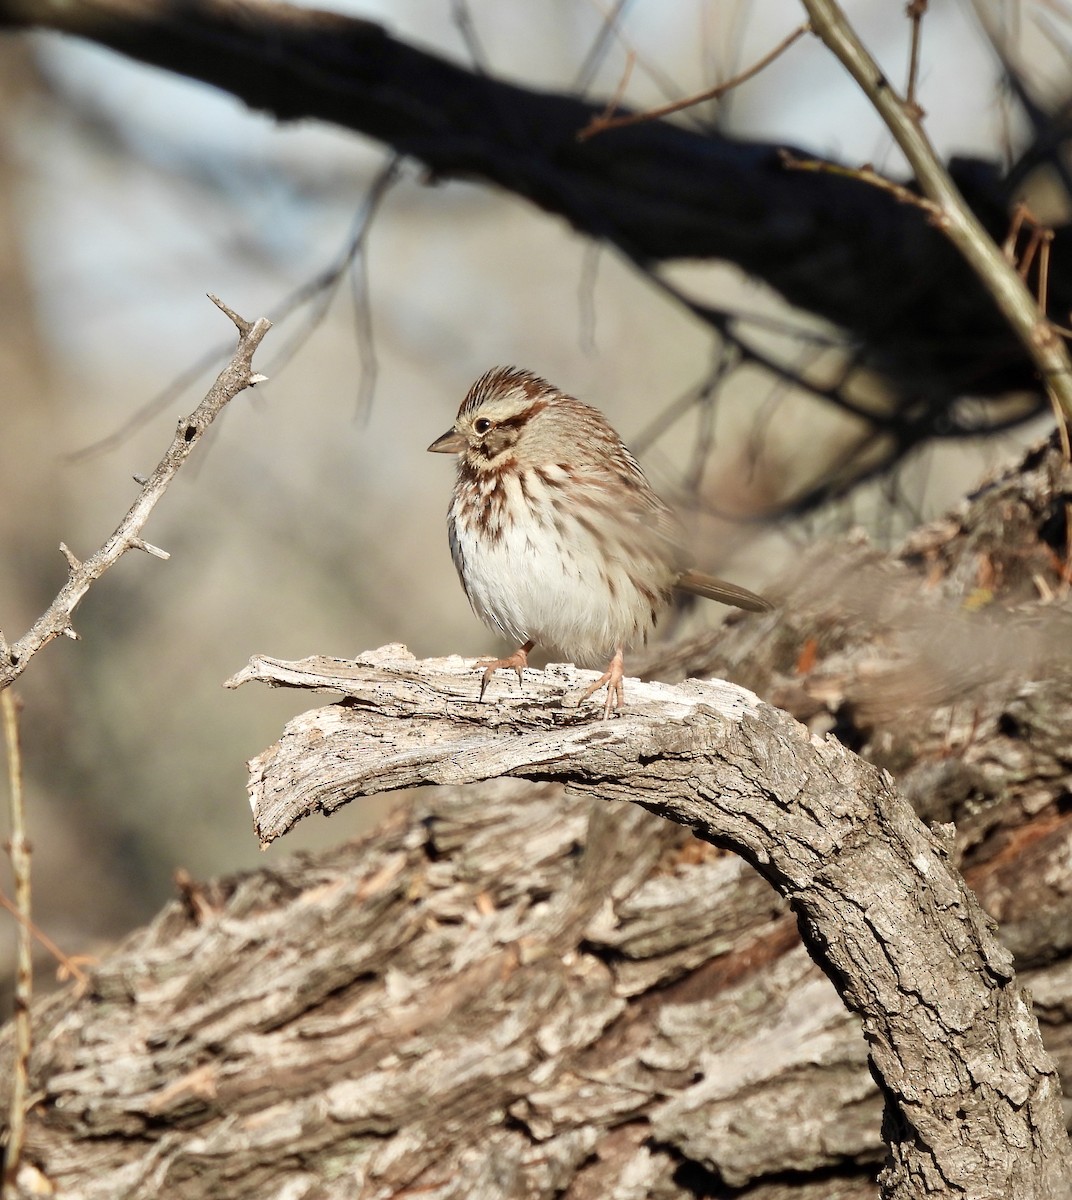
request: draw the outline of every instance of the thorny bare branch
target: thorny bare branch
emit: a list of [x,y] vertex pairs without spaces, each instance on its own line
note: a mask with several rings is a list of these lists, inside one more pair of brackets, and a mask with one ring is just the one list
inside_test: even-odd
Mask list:
[[68,564],[68,579],[48,608],[21,639],[10,645],[0,639],[0,690],[8,687],[24,670],[36,652],[59,636],[77,637],[72,624],[73,612],[93,584],[129,550],[141,549],[159,558],[166,553],[142,540],[141,533],[151,513],[177,473],[223,408],[235,395],[267,378],[252,372],[252,356],[272,324],[266,317],[251,323],[244,320],[215,297],[209,297],[236,325],[240,335],[238,350],[192,414],[180,420],[171,445],[143,486],[129,511],[103,546],[83,562],[64,546],[60,546]]

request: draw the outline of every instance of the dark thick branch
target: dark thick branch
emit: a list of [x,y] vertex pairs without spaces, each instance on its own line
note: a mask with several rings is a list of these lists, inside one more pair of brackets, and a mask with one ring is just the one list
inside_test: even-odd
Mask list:
[[[673,258],[719,258],[738,264],[795,303],[847,329],[863,347],[859,362],[885,372],[896,388],[886,419],[904,446],[932,434],[966,432],[968,418],[950,408],[956,396],[997,394],[1019,389],[1039,396],[1034,370],[1013,334],[961,258],[920,212],[850,177],[786,172],[773,145],[746,143],[661,122],[619,129],[580,143],[576,137],[600,108],[582,98],[541,92],[477,74],[396,39],[372,22],[261,0],[239,4],[231,0],[77,0],[54,6],[37,0],[0,0],[0,24],[43,27],[87,37],[135,58],[218,86],[282,119],[316,117],[366,134],[425,164],[434,175],[480,178],[527,198],[589,236],[607,241],[645,267]],[[953,163],[953,177],[990,233],[1000,241],[1007,231],[1006,196],[993,163]],[[1052,312],[1072,308],[1072,282],[1058,241],[1049,272]],[[717,325],[726,315],[708,312],[699,315]],[[1038,411],[1039,402],[1025,402],[1022,415]]]
[[254,816],[262,838],[269,841],[310,811],[330,811],[354,797],[422,782],[470,782],[503,775],[562,782],[599,798],[630,800],[744,856],[790,901],[810,952],[864,1023],[874,1073],[884,1091],[890,1158],[883,1178],[887,1197],[990,1194],[1056,1200],[1072,1189],[1072,1174],[1056,1076],[1006,952],[937,840],[927,832],[889,779],[833,741],[813,739],[790,718],[729,683],[691,681],[679,688],[632,683],[626,715],[607,725],[562,702],[588,674],[557,667],[536,687],[529,672],[525,693],[489,706],[477,704],[475,673],[459,658],[419,662],[398,646],[367,654],[352,665],[324,659],[287,664],[257,658],[233,680],[341,690],[346,702],[305,713],[291,722],[281,742],[250,764]]

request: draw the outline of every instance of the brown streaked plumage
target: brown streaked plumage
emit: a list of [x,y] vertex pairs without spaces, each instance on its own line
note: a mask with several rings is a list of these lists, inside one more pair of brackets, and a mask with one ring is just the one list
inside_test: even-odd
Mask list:
[[639,465],[600,412],[566,394],[530,372],[513,367],[497,367],[478,378],[461,404],[454,427],[430,445],[429,451],[458,454],[458,474],[447,518],[452,557],[471,605],[485,623],[520,644],[515,654],[486,664],[480,697],[496,669],[515,669],[520,681],[529,651],[537,644],[553,647],[586,666],[611,661],[602,678],[584,692],[585,698],[606,684],[605,717],[623,702],[622,676],[625,646],[647,639],[675,588],[755,612],[773,608],[761,595],[689,568],[684,552],[682,531],[673,513],[652,490]]

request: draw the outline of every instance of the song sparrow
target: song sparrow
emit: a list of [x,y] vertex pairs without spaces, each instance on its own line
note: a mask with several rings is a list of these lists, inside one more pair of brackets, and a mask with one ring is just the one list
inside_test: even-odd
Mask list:
[[452,557],[470,604],[483,622],[519,643],[519,649],[507,658],[485,661],[480,698],[497,668],[513,668],[521,681],[528,653],[537,643],[555,648],[582,665],[598,665],[610,659],[606,672],[583,693],[582,700],[607,685],[604,719],[623,702],[623,658],[625,645],[646,640],[675,588],[752,611],[770,610],[771,603],[746,589],[685,567],[682,529],[672,512],[651,488],[640,467],[601,413],[525,370],[499,366],[477,379],[460,407],[454,427],[427,447],[430,452],[459,454],[458,473],[447,517]]

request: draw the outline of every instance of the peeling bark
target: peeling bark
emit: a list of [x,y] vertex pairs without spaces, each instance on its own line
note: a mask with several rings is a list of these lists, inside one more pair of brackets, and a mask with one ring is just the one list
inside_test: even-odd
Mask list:
[[716,681],[632,687],[629,706],[620,720],[605,724],[568,703],[592,674],[558,666],[518,697],[498,701],[492,717],[476,703],[477,675],[460,658],[418,662],[401,647],[387,647],[348,664],[316,659],[292,665],[256,658],[231,684],[251,679],[342,691],[346,702],[305,713],[291,722],[279,743],[250,764],[254,818],[261,840],[270,840],[312,811],[328,812],[353,797],[420,783],[461,783],[508,775],[565,782],[573,789],[605,799],[628,799],[742,855],[792,903],[808,950],[863,1022],[873,1071],[886,1101],[884,1126],[890,1152],[882,1194],[892,1197],[953,1194],[1059,1196],[1072,1187],[1057,1077],[1013,974],[1011,957],[994,937],[986,917],[949,864],[946,845],[927,832],[890,780],[835,742],[809,738],[798,724],[744,690]]

